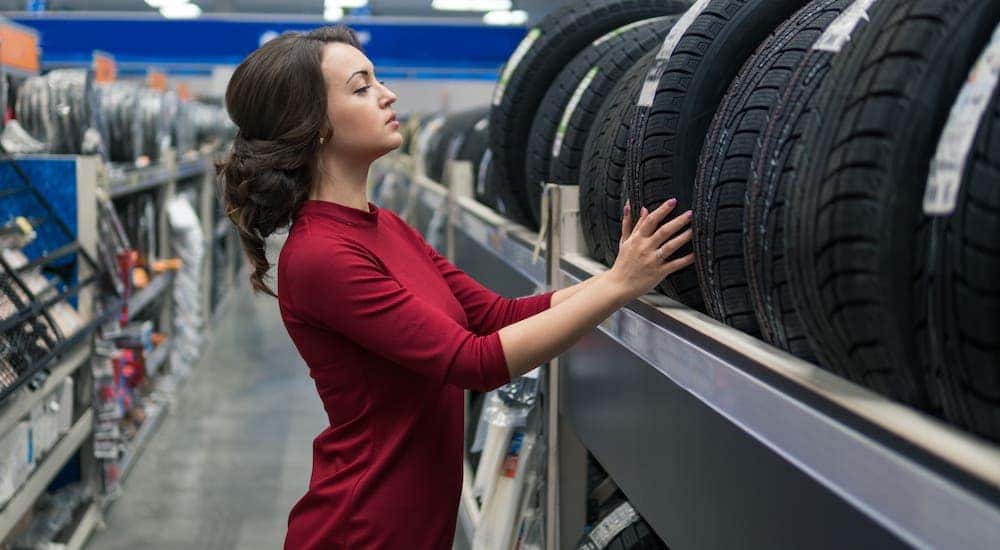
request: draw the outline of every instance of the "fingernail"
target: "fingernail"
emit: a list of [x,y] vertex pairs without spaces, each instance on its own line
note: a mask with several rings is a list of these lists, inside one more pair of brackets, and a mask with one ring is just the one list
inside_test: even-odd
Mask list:
[[685,214],[685,216],[689,219],[693,217],[693,212],[692,210],[688,210]]
[[676,200],[675,198],[672,198],[667,201],[668,206],[671,207],[675,206],[677,201]]
[[644,216],[648,214],[648,209],[645,207],[644,206],[641,210],[641,215]]
[[627,200],[624,207],[624,212],[625,214],[629,214],[630,212],[630,204],[628,200]]

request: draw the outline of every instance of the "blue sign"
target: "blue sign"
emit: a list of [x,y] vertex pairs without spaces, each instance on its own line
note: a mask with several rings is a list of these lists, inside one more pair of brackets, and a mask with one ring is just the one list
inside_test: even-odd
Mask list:
[[[168,20],[157,17],[103,18],[68,16],[62,13],[22,14],[11,18],[16,22],[37,29],[41,34],[44,67],[89,64],[94,50],[106,51],[115,57],[122,75],[154,64],[175,74],[208,73],[216,65],[235,65],[267,39],[286,31],[305,31],[328,24],[320,18],[289,21],[276,21],[203,17],[190,20]],[[344,21],[360,35],[366,53],[383,72],[439,74],[443,76],[460,74],[472,77],[495,79],[500,68],[526,33],[525,28],[435,23],[381,23],[371,17]]]

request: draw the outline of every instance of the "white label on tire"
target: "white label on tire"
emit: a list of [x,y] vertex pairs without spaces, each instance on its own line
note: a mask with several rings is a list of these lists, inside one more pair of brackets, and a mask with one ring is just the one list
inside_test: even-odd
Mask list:
[[637,103],[638,107],[650,107],[653,103],[660,78],[665,68],[666,62],[671,56],[680,40],[693,22],[704,10],[711,0],[699,0],[691,6],[671,29],[658,52],[652,67],[648,73]]
[[941,135],[936,153],[931,162],[930,171],[923,201],[923,212],[928,215],[949,215],[953,213],[966,164],[985,112],[996,90],[1000,74],[1000,26],[998,26],[989,44],[974,66],[950,113],[948,121]]
[[824,51],[839,53],[842,49],[851,39],[851,35],[861,20],[869,21],[868,11],[877,0],[856,0],[845,9],[828,27],[813,46],[812,50]]
[[556,135],[553,143],[552,158],[559,158],[561,147],[571,118],[583,95],[588,88],[599,71],[599,67],[594,65],[581,81],[570,100],[563,114],[557,129]]
[[632,29],[643,25],[650,24],[669,18],[673,16],[664,16],[637,21],[618,28],[604,35],[593,42],[591,46],[596,47]]
[[480,132],[485,131],[488,127],[488,117],[485,117],[476,122],[474,129],[475,131]]
[[627,527],[639,520],[639,516],[635,511],[631,504],[626,502],[620,505],[613,511],[596,525],[592,531],[588,534],[588,542],[593,544],[592,548],[603,549],[617,536]]
[[518,46],[506,64],[504,68],[494,94],[493,101],[493,106],[499,106],[502,100],[508,81],[520,62],[527,54],[533,45],[541,35],[541,30],[538,28],[533,28],[527,35]]
[[487,174],[492,158],[492,153],[490,149],[487,149],[484,154],[480,162],[477,178],[476,187],[478,197],[485,197]]

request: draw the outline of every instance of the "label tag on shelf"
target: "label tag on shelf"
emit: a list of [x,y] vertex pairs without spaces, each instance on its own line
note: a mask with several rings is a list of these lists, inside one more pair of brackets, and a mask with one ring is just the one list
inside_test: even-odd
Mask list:
[[112,82],[116,80],[117,76],[117,68],[115,58],[109,54],[95,50],[93,53],[92,63],[95,74],[95,81],[101,83]]
[[152,89],[160,91],[167,91],[167,75],[161,71],[150,69],[147,74],[147,80],[148,86]]
[[40,59],[39,36],[37,32],[27,27],[19,25],[9,21],[1,21],[0,26],[0,65],[6,68],[22,71],[32,74],[38,74],[40,69]]

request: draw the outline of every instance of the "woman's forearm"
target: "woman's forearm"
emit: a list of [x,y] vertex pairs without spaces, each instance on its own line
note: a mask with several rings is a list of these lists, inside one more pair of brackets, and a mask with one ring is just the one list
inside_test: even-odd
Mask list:
[[[553,295],[552,306],[543,312],[501,329],[499,335],[511,378],[519,376],[561,354],[586,333],[628,302],[630,298],[628,287],[607,276],[596,276],[569,289],[562,290]],[[559,294],[572,289],[561,296]]]
[[552,295],[550,307],[555,307],[568,299],[572,296],[579,292],[587,292],[587,289],[594,284],[593,283],[601,278],[607,272],[603,272],[571,286],[558,290]]

